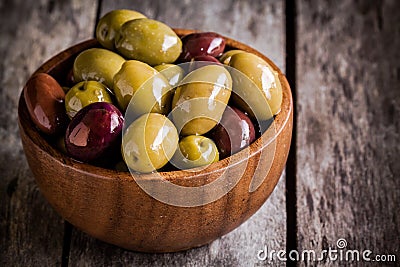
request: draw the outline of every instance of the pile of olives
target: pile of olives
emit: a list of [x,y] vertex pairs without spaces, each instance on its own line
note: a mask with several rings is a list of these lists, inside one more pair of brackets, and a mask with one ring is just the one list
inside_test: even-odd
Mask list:
[[30,116],[39,130],[54,140],[59,140],[58,147],[71,157],[80,161],[110,167],[121,166],[121,162],[133,172],[147,173],[159,170],[188,169],[207,165],[234,154],[251,144],[265,129],[262,125],[271,120],[280,110],[282,99],[282,89],[277,73],[265,60],[254,54],[240,50],[230,50],[225,48],[225,39],[215,32],[201,32],[189,34],[180,38],[170,27],[159,21],[153,20],[134,10],[113,10],[100,19],[96,28],[96,38],[102,47],[91,48],[83,51],[75,58],[72,71],[68,76],[70,86],[63,87],[50,75],[43,73],[33,75],[24,88],[24,96]]

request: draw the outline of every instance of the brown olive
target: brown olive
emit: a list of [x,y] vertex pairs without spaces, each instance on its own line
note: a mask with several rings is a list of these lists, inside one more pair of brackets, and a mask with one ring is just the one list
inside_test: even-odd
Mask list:
[[51,135],[60,133],[64,131],[68,124],[69,120],[66,114],[64,102],[65,94],[62,88],[56,80],[51,76],[45,73],[39,73],[30,78],[23,89],[26,105],[31,118],[35,124],[43,133]]

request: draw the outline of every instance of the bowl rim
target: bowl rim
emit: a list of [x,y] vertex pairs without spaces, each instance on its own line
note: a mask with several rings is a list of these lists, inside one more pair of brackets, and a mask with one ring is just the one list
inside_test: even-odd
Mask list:
[[[159,180],[161,177],[167,181],[192,179],[200,176],[207,176],[217,172],[223,171],[252,157],[258,153],[272,142],[276,140],[290,120],[291,114],[293,111],[293,102],[291,90],[288,82],[285,76],[282,72],[269,58],[250,46],[225,36],[221,35],[226,41],[226,47],[233,49],[238,49],[247,51],[257,55],[264,59],[274,70],[278,72],[278,76],[281,83],[283,95],[280,112],[274,117],[275,132],[274,136],[265,143],[261,143],[266,131],[246,148],[228,157],[211,164],[204,168],[201,167],[188,170],[178,170],[140,174],[133,176],[130,172],[120,171],[101,167],[78,161],[66,155],[51,145],[45,137],[34,127],[27,127],[27,120],[33,125],[28,115],[23,93],[21,91],[18,107],[18,119],[20,128],[35,146],[50,157],[54,158],[57,162],[65,167],[103,179],[119,179],[131,181],[135,179],[144,180],[148,181],[154,179]],[[61,64],[74,54],[92,47],[100,47],[96,39],[90,39],[73,45],[60,52],[43,63],[30,77],[41,72],[49,73],[57,66]],[[174,28],[173,30],[181,37],[187,34],[202,31],[187,29]],[[240,157],[246,153],[246,157]],[[240,158],[239,161],[233,158]],[[197,172],[196,169],[202,169]],[[235,161],[230,163],[232,159]]]

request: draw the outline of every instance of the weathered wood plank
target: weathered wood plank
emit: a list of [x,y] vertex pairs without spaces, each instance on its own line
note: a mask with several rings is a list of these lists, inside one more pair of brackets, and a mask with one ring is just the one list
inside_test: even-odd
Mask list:
[[[286,239],[285,181],[283,176],[274,192],[260,210],[250,219],[236,230],[206,246],[184,252],[165,254],[146,254],[127,251],[98,241],[74,229],[73,231],[70,255],[70,262],[72,266],[134,266],[138,265],[151,266],[249,266],[266,264],[257,259],[257,252],[266,245],[269,249],[285,249]],[[251,45],[272,59],[282,68],[284,64],[284,34],[283,3],[279,1],[194,1],[195,0],[181,1],[159,0],[161,1],[103,1],[102,14],[117,8],[128,8],[137,10],[152,18],[160,20],[173,27],[182,28],[191,28],[206,31],[215,31]]]
[[64,222],[51,208],[40,193],[28,168],[22,149],[19,137],[17,122],[17,106],[19,95],[26,80],[33,71],[43,62],[56,53],[75,43],[92,36],[96,10],[96,1],[73,2],[41,0],[43,1],[0,1],[0,56],[1,60],[0,75],[0,101],[2,109],[0,116],[0,211],[0,266],[52,266],[60,264],[63,244]]
[[[298,24],[297,105],[298,109],[297,156],[297,178],[298,234],[299,250],[314,249],[318,252],[329,247],[336,249],[336,242],[340,237],[347,240],[347,249],[364,250],[368,249],[372,251],[372,256],[378,254],[396,254],[398,263],[400,259],[400,217],[398,211],[400,207],[400,165],[398,161],[400,154],[400,86],[400,27],[400,5],[398,1],[298,1]],[[365,262],[348,262],[343,261],[339,264],[365,266]],[[323,265],[330,266],[333,262],[325,261]]]

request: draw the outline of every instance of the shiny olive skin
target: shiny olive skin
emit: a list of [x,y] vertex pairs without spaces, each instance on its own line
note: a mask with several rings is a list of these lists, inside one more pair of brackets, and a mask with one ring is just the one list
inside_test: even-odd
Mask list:
[[219,59],[220,62],[226,65],[229,65],[230,60],[233,55],[239,53],[246,52],[242,50],[230,50],[222,54],[220,58]]
[[115,75],[113,89],[118,103],[122,110],[126,110],[131,100],[133,95],[135,95],[134,102],[130,106],[132,115],[136,117],[146,113],[153,112],[164,114],[168,113],[170,109],[170,103],[171,97],[170,90],[171,88],[167,79],[156,70],[147,64],[136,60],[128,60],[123,65],[120,71]]
[[53,135],[61,133],[65,130],[69,122],[69,120],[66,114],[64,102],[65,94],[62,88],[54,78],[48,74],[44,73],[40,73],[31,77],[27,82],[23,90],[25,102],[30,116],[32,120],[39,130],[44,133],[49,135]]
[[266,61],[254,54],[246,52],[233,54],[228,65],[239,71],[249,78],[253,82],[255,86],[252,86],[247,79],[243,79],[240,75],[236,75],[232,74],[234,95],[232,99],[238,107],[260,120],[267,120],[278,113],[279,113],[282,101],[282,89],[278,74]]
[[213,64],[221,64],[215,57],[207,55],[203,55],[205,56],[197,56],[192,59],[189,64],[188,72],[190,72],[201,67]]
[[225,44],[226,42],[224,38],[220,35],[214,32],[203,32],[199,33],[193,33],[186,35],[182,38],[182,52],[180,56],[180,61],[185,62],[189,61],[195,57],[202,56],[210,56],[217,57],[221,56],[225,48]]
[[106,49],[98,48],[91,48],[81,52],[76,58],[74,62],[73,69],[73,73],[75,82],[90,80],[98,81],[105,84],[108,88],[112,88],[114,75],[119,71],[122,65],[125,61],[125,59],[116,53],[113,52]]
[[74,117],[77,112],[84,107],[92,103],[97,102],[105,102],[112,103],[112,100],[104,84],[96,81],[84,81],[75,85],[66,93],[65,100],[65,106],[67,114],[70,118]]
[[162,64],[163,63],[174,63],[180,54],[182,49],[182,44],[181,40],[171,28],[164,23],[150,19],[144,18],[142,19],[137,19],[126,22],[121,27],[118,35],[115,40],[115,47],[123,56],[129,59],[139,60],[153,66]]
[[155,113],[149,113],[141,116],[127,127],[123,134],[122,141],[122,145],[121,149],[124,160],[128,167],[133,171],[144,173],[152,172],[164,166],[173,156],[178,146],[178,142],[179,138],[178,133],[173,123],[168,118],[161,114]]
[[132,10],[122,9],[113,10],[104,15],[99,21],[96,28],[96,38],[102,46],[110,50],[115,50],[115,38],[121,27],[124,23],[130,20],[141,18],[146,18],[146,16],[136,11]]
[[207,55],[200,55],[202,56],[197,56],[193,58],[193,61],[202,61],[213,62],[219,64],[221,63],[213,56]]
[[256,136],[255,132],[255,128],[252,122],[248,116],[244,113],[235,107],[227,107],[224,113],[219,124],[214,128],[210,134],[211,137],[214,141],[220,153],[221,158],[225,158],[241,150],[249,145],[254,141]]
[[219,153],[217,147],[213,141],[209,138],[203,136],[197,135],[190,135],[183,138],[179,141],[179,149],[175,152],[174,156],[171,160],[172,164],[181,169],[188,169],[208,165],[219,160]]
[[231,95],[232,81],[230,74],[222,65],[208,65],[190,72],[180,83],[175,92],[172,103],[172,117],[175,124],[181,135],[203,135],[213,128],[220,120]]
[[83,162],[92,162],[105,155],[117,145],[120,140],[124,119],[120,111],[112,104],[104,102],[97,102],[88,105],[79,111],[74,117],[69,124],[65,134],[65,144],[68,154],[72,157]]
[[183,69],[179,66],[174,64],[161,64],[153,67],[164,76],[166,77],[171,87],[174,87],[178,85],[178,84],[183,78],[185,74]]

